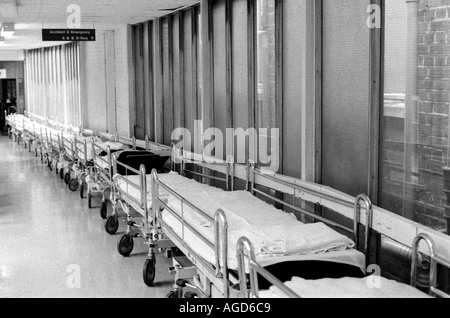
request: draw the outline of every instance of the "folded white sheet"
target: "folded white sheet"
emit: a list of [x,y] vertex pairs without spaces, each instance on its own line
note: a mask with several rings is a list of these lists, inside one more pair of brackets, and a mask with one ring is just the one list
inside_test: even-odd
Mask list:
[[[237,269],[236,252],[236,244],[240,237],[246,236],[254,245],[257,260],[263,262],[270,258],[281,258],[291,256],[313,255],[328,252],[345,251],[354,248],[354,242],[321,223],[311,224],[304,224],[296,220],[293,216],[275,208],[246,192],[234,192],[199,190],[184,189],[176,191],[212,218],[218,209],[222,209],[226,213],[228,224],[228,252],[230,268]],[[181,206],[180,201],[170,196],[167,205],[176,212],[179,217],[183,216],[187,223],[195,229],[210,242],[214,242],[214,229],[212,224],[205,218],[186,205]],[[187,227],[183,227],[176,217],[165,212],[162,219],[179,235],[203,257],[211,263],[215,262],[214,251],[203,242],[191,231]],[[351,265],[360,266],[361,257],[354,257]]]
[[[237,270],[236,249],[236,243],[240,237],[245,236],[253,242],[256,250],[257,260],[265,266],[275,264],[284,261],[307,260],[322,260],[335,261],[364,268],[364,255],[353,249],[354,242],[321,223],[311,224],[304,224],[296,220],[293,215],[283,212],[255,197],[246,191],[227,192],[217,188],[202,184],[174,173],[159,175],[160,181],[167,185],[173,190],[204,212],[212,219],[218,209],[222,209],[227,217],[229,233],[228,247],[229,267]],[[186,205],[181,206],[181,201],[160,189],[160,197],[167,201],[167,205],[203,236],[214,243],[214,229],[212,224],[205,218]],[[189,229],[181,224],[176,217],[164,210],[162,214],[162,219],[165,223],[203,258],[211,263],[215,263],[215,252]],[[140,202],[141,194],[140,189],[119,179],[117,185],[121,192],[128,194]],[[147,175],[147,197],[149,208],[152,202],[151,175]],[[140,186],[140,176],[130,176],[125,178]]]
[[[431,297],[416,289],[406,284],[402,284],[382,277],[371,276],[363,279],[353,278],[330,279],[312,280],[305,280],[296,276],[290,281],[284,284],[298,295],[303,298],[429,298]],[[261,291],[259,296],[262,298],[284,298],[286,297],[279,288],[272,286],[269,291]]]

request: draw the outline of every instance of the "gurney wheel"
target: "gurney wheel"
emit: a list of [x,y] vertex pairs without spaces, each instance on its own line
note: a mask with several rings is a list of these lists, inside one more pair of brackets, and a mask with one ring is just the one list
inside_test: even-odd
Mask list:
[[116,216],[115,215],[111,215],[107,220],[105,224],[105,229],[108,234],[113,235],[117,233],[119,226],[119,222]]
[[144,265],[143,273],[143,277],[144,281],[147,286],[152,287],[154,282],[155,276],[155,269],[156,259],[154,258],[152,259],[147,259]]
[[78,190],[80,185],[79,186],[79,182],[78,179],[72,179],[71,181],[70,179],[69,185],[69,189],[73,192],[77,191]]
[[165,298],[172,299],[177,298],[175,297],[175,293],[176,292],[172,291],[168,293]]
[[128,257],[132,253],[134,246],[134,242],[132,237],[128,234],[124,235],[118,242],[118,253],[124,257]]
[[184,298],[190,299],[194,299],[199,297],[198,296],[196,293],[192,292],[186,292],[186,295],[185,293]]
[[102,219],[107,219],[108,210],[107,207],[107,202],[105,202],[107,201],[103,202],[101,207],[100,210],[100,215]]
[[71,179],[70,174],[71,173],[66,173],[64,176],[64,180],[67,185],[69,185],[70,181],[70,177]]
[[85,193],[84,195],[85,189],[85,185],[83,181],[80,186],[80,198],[83,199],[85,198]]

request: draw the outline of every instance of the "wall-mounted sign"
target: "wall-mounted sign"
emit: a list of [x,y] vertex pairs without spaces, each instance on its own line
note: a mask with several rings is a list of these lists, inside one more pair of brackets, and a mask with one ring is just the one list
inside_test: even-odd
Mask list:
[[96,29],[42,29],[42,40],[45,41],[96,41]]
[[7,74],[6,69],[0,69],[0,79],[5,79],[7,78]]

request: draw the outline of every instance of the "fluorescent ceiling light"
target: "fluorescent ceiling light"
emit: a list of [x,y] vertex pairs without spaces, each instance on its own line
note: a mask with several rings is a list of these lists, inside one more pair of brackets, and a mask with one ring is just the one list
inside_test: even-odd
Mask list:
[[3,26],[2,27],[0,35],[3,37],[7,38],[11,38],[14,34],[15,30],[15,27],[13,23],[5,23],[1,25]]

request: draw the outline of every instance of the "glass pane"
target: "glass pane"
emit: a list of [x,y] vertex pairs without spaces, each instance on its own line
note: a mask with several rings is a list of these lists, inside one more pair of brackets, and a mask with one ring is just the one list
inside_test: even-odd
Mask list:
[[257,3],[257,97],[257,112],[259,128],[276,128],[276,117],[275,94],[276,90],[275,81],[275,65],[276,67],[275,58],[275,0],[258,0]]
[[446,21],[448,7],[443,7],[437,2],[420,1],[414,2],[387,0],[385,10],[384,102],[383,115],[381,166],[380,201],[382,207],[415,221],[440,231],[448,233],[450,229],[449,222],[450,214],[445,212],[447,190],[450,190],[450,174],[447,173],[449,161],[449,116],[450,78],[450,52],[448,43],[449,25]]

